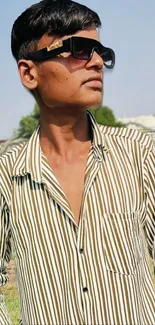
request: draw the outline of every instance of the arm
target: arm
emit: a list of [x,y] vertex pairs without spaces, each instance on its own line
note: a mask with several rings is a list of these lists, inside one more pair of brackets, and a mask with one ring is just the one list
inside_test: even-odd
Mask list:
[[155,262],[155,150],[153,149],[148,153],[144,166],[144,182],[145,190],[147,201],[147,212],[146,221],[144,227],[150,255],[154,260]]
[[[0,192],[0,287],[5,285],[8,279],[8,276],[6,270],[7,264],[9,263],[11,255],[11,235],[9,217],[9,212],[4,197],[3,197]],[[4,299],[2,294],[0,291],[0,324],[7,325],[11,324],[4,302]]]

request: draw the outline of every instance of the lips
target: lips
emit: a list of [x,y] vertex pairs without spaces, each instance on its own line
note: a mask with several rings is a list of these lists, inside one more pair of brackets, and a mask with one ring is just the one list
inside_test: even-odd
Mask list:
[[84,81],[83,84],[87,86],[91,89],[99,89],[97,90],[102,91],[103,89],[103,79],[101,75],[95,75],[91,76]]
[[88,82],[94,82],[98,81],[102,83],[103,83],[103,78],[99,75],[93,75],[95,76],[91,76],[83,82],[84,84]]

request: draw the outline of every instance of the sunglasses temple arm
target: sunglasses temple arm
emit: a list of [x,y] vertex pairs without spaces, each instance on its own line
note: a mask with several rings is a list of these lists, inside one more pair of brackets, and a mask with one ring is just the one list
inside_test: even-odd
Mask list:
[[39,62],[41,62],[48,59],[53,58],[57,55],[63,52],[68,51],[70,44],[68,40],[66,40],[63,42],[63,46],[60,47],[52,50],[50,51],[49,51],[46,49],[48,48],[37,51],[31,53],[31,52],[29,53],[27,58],[25,59],[35,60]]

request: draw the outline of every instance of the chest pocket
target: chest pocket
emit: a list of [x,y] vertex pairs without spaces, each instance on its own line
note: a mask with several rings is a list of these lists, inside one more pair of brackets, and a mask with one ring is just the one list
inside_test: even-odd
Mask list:
[[106,269],[112,272],[129,275],[131,275],[135,273],[142,260],[144,246],[142,232],[139,219],[140,215],[140,211],[136,211],[128,214],[124,213],[116,213],[104,214],[102,219],[103,225],[103,241],[105,256],[105,261]]

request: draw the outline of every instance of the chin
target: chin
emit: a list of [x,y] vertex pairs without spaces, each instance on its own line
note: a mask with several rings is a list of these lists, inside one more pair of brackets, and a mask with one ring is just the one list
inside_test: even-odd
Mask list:
[[92,109],[91,108],[95,109],[99,108],[102,104],[103,97],[101,94],[97,96],[92,96],[92,98],[89,98],[87,102],[87,108],[88,108]]

